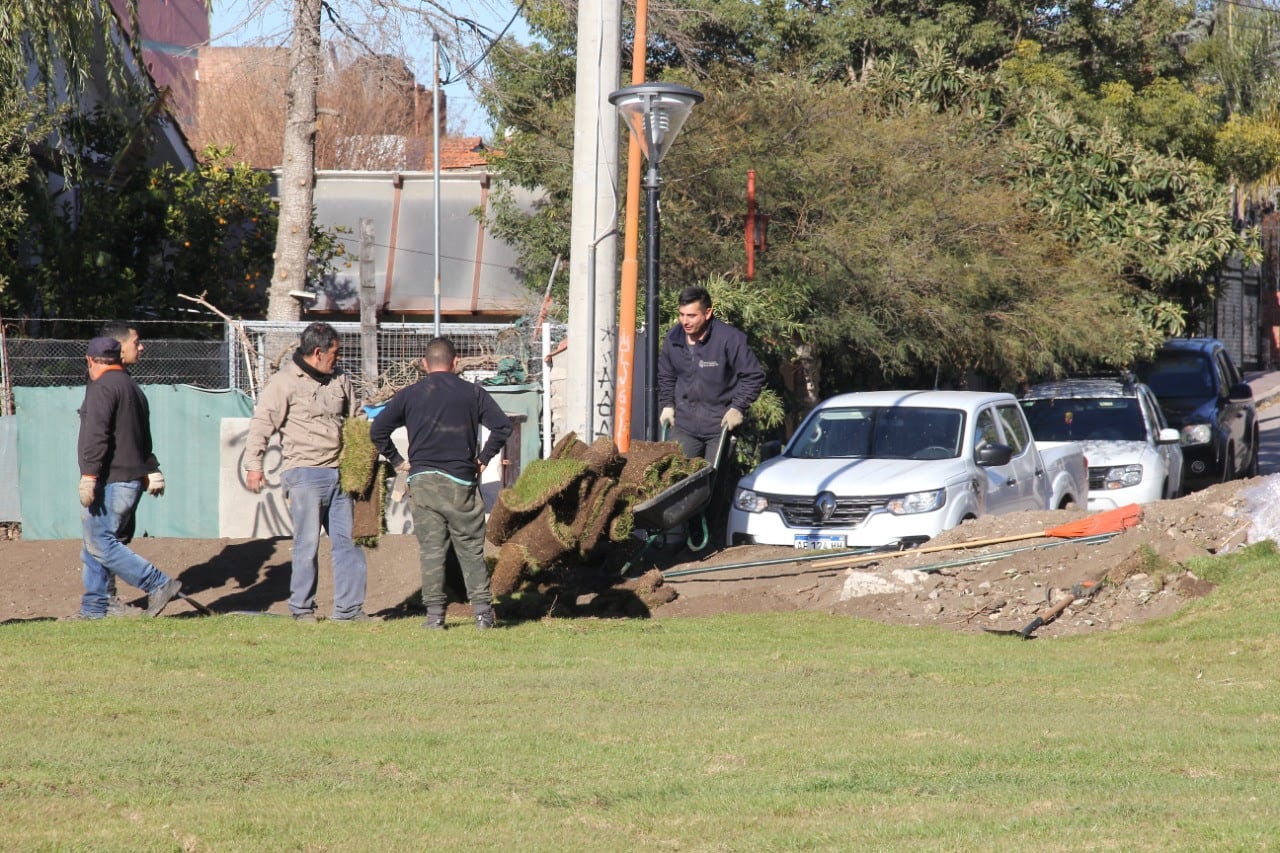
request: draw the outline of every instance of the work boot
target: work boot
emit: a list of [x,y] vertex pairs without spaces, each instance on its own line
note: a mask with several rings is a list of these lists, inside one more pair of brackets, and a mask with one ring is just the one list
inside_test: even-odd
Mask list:
[[128,604],[124,602],[117,596],[111,596],[108,600],[106,611],[106,615],[110,617],[129,617],[138,616],[143,613],[143,608]]
[[127,617],[141,615],[143,608],[127,604],[120,599],[117,588],[117,580],[115,574],[108,574],[107,585],[108,604],[106,610],[106,615],[110,617]]
[[344,616],[336,616],[332,617],[331,621],[343,623],[371,621],[376,621],[374,617],[366,613],[362,609],[353,614]]
[[95,621],[103,619],[103,616],[90,615],[81,611],[69,616],[63,617],[61,621]]
[[445,630],[445,609],[442,607],[433,607],[428,607],[427,617],[423,624],[423,627],[432,630]]
[[147,617],[156,617],[167,606],[170,601],[181,592],[181,583],[176,579],[170,579],[148,593],[148,604],[144,614]]
[[488,604],[478,604],[473,606],[473,613],[477,629],[481,630],[485,630],[493,628],[495,624],[495,616],[491,606]]

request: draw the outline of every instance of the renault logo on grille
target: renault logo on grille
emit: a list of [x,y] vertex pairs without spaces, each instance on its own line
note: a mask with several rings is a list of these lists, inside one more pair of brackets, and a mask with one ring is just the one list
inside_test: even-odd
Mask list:
[[829,492],[823,492],[816,499],[814,505],[816,519],[822,522],[826,522],[830,520],[837,508],[837,501],[835,496]]

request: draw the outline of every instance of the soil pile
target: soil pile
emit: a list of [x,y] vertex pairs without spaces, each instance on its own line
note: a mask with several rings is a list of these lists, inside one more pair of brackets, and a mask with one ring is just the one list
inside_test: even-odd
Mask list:
[[[676,617],[752,612],[814,610],[905,625],[922,625],[975,633],[985,628],[1020,629],[1087,581],[1103,583],[1033,635],[1047,637],[1111,629],[1173,612],[1192,597],[1208,594],[1212,588],[1186,568],[1193,557],[1226,552],[1252,541],[1274,537],[1280,505],[1280,475],[1214,486],[1180,499],[1145,505],[1140,524],[1101,542],[1039,537],[973,547],[965,543],[1042,532],[1087,516],[1083,511],[1032,512],[982,518],[941,535],[918,551],[903,552],[852,565],[823,565],[832,555],[813,557],[790,549],[757,546],[723,549],[698,560],[687,552],[648,550],[624,577],[619,570],[644,544],[635,536],[609,546],[602,560],[581,557],[584,526],[574,535],[572,522],[558,533],[579,542],[577,556],[522,578],[500,615],[509,620],[523,615]],[[133,549],[183,581],[184,591],[219,613],[286,615],[291,540],[205,540],[138,538]],[[58,618],[76,612],[81,592],[78,540],[30,541],[0,537],[0,621]],[[386,619],[420,614],[417,542],[412,536],[383,535],[378,546],[366,550],[369,566],[367,611]],[[327,544],[322,546],[318,600],[322,615],[332,603],[331,566]],[[587,488],[584,475],[577,485],[579,505],[605,504],[600,476]],[[190,605],[176,600],[165,610],[164,618],[196,617]],[[142,594],[121,588],[126,601],[144,603]],[[615,501],[613,522],[622,515]],[[458,604],[457,617],[470,611]]]

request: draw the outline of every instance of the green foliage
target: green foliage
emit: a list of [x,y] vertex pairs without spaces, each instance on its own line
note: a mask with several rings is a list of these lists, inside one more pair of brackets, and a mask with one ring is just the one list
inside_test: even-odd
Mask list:
[[1203,76],[1215,83],[1224,116],[1239,113],[1256,114],[1273,106],[1280,94],[1277,78],[1275,47],[1274,11],[1268,9],[1246,6],[1230,10],[1231,22],[1221,18],[1211,34],[1189,46],[1186,58]]
[[[575,41],[575,21],[561,4],[544,2],[527,3],[525,14],[537,42],[527,46],[505,39],[491,53],[495,84],[481,92],[481,100],[496,119],[504,137],[501,148],[490,160],[491,167],[503,177],[493,188],[488,225],[499,236],[517,246],[528,286],[541,294],[557,257],[568,260],[571,210],[573,127],[573,99],[576,75],[573,48]],[[542,195],[532,216],[521,209],[511,191],[512,186],[539,191]],[[564,320],[568,276],[560,275],[553,290],[555,313]]]
[[208,147],[195,171],[182,173],[166,166],[151,174],[151,187],[167,199],[159,264],[154,267],[166,295],[184,291],[191,295],[206,293],[209,301],[232,316],[260,314],[265,308],[271,272],[278,208],[268,195],[270,175],[234,159],[234,150],[228,147]]
[[[50,108],[63,99],[77,105],[95,71],[99,70],[108,89],[117,92],[128,90],[132,85],[120,54],[109,36],[118,29],[110,3],[93,0],[5,0],[0,6],[0,81],[23,81],[33,71]],[[132,32],[137,33],[137,0],[123,0],[122,5],[125,19],[133,22]],[[133,41],[135,52],[140,56],[139,44]]]
[[1158,154],[1126,141],[1115,128],[1086,125],[1068,111],[1042,99],[1028,105],[1017,130],[1018,176],[1033,198],[1033,209],[1054,225],[1079,250],[1103,259],[1143,291],[1187,305],[1206,295],[1204,277],[1237,252],[1256,261],[1257,249],[1251,238],[1234,230],[1228,197],[1207,166],[1190,158]]
[[230,161],[230,149],[210,149],[196,171],[182,173],[167,165],[147,171],[131,148],[139,138],[125,119],[100,110],[82,121],[92,157],[111,164],[111,169],[89,171],[71,198],[58,191],[57,179],[32,166],[23,189],[29,224],[25,232],[7,243],[0,269],[11,281],[0,299],[0,310],[12,314],[96,317],[153,315],[172,316],[179,308],[176,293],[205,294],[211,303],[232,314],[262,312],[270,274],[275,208],[265,191],[270,176]]
[[940,111],[928,97],[908,97],[888,106],[874,93],[837,84],[819,85],[774,78],[749,84],[704,85],[709,96],[685,131],[700,142],[671,149],[663,175],[696,175],[696,179],[670,178],[664,190],[664,249],[680,260],[663,266],[663,284],[671,289],[707,276],[741,258],[741,220],[733,215],[747,168],[757,169],[757,185],[772,215],[769,250],[759,263],[757,288],[776,295],[788,325],[759,336],[779,344],[784,355],[801,341],[821,351],[824,393],[894,383],[964,382],[969,371],[981,371],[1004,382],[1081,363],[1093,351],[1126,358],[1140,333],[1124,281],[1095,258],[1072,252],[1057,231],[1031,212],[1031,199],[1013,185],[1007,165],[1015,158],[1007,136],[990,125],[982,110]]
[[[662,300],[673,318],[674,292],[687,284],[708,283],[721,316],[746,330],[774,378],[802,351],[821,375],[821,393],[887,385],[965,384],[975,373],[1009,386],[1022,378],[1105,364],[1124,364],[1185,324],[1186,316],[1212,296],[1206,280],[1235,252],[1256,259],[1252,237],[1234,232],[1226,193],[1206,164],[1214,149],[1221,94],[1176,47],[1172,35],[1192,17],[1193,6],[1180,0],[1130,0],[1112,5],[840,1],[824,5],[697,0],[692,7],[652,9],[647,78],[689,83],[707,94],[662,165]],[[531,217],[500,201],[494,229],[519,246],[532,284],[540,290],[553,259],[567,254],[574,79],[572,23],[560,8],[538,3],[527,12],[542,42],[495,51],[496,94],[487,103],[510,138],[496,166],[514,185],[545,188],[545,201]],[[756,282],[742,282],[746,171],[755,170],[762,207],[772,216],[768,251],[757,258]]]
[[1110,124],[1119,130],[1124,138],[1156,152],[1193,158],[1212,163],[1214,138],[1219,110],[1212,89],[1202,87],[1190,88],[1178,81],[1167,78],[1159,78],[1137,91],[1127,81],[1103,85],[1094,100],[1081,99],[1078,103],[1081,112],[1095,125]]
[[1218,131],[1215,151],[1217,164],[1229,178],[1242,183],[1255,183],[1280,169],[1280,129],[1275,123],[1234,114]]
[[14,87],[0,87],[0,306],[2,306],[12,267],[8,260],[12,257],[21,236],[28,226],[28,215],[24,185],[35,166],[33,151],[51,130],[51,124],[43,115],[41,100],[37,94],[29,94]]

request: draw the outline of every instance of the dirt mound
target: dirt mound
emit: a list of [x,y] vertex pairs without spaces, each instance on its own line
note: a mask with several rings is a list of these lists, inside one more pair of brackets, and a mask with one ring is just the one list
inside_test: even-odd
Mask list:
[[[791,549],[762,547],[727,549],[701,562],[672,565],[666,570],[667,582],[677,589],[677,599],[657,612],[658,616],[701,615],[727,611],[815,609],[898,624],[933,625],[966,632],[1021,629],[1075,593],[1069,607],[1034,635],[1052,636],[1115,628],[1129,622],[1161,616],[1176,610],[1188,597],[1207,594],[1213,587],[1186,570],[1188,560],[1221,552],[1246,544],[1251,520],[1246,508],[1248,490],[1261,479],[1218,485],[1183,498],[1144,506],[1140,524],[1103,540],[1026,536],[1047,531],[1087,516],[1080,510],[1017,513],[979,519],[942,534],[920,549],[869,558],[795,557]],[[716,565],[759,564],[709,571]]]

